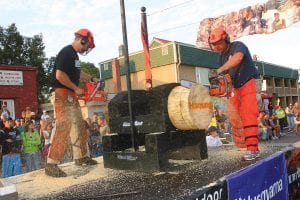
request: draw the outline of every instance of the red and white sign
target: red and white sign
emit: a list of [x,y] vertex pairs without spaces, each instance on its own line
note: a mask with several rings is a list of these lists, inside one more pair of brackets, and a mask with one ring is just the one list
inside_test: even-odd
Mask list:
[[0,70],[0,85],[23,85],[23,72],[21,71],[14,71],[4,70]]

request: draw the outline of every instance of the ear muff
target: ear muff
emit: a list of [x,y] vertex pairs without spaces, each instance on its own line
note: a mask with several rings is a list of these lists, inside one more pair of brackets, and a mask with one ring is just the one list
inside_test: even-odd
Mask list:
[[228,39],[228,34],[224,31],[221,36],[222,39],[224,40]]
[[224,38],[225,42],[228,44],[230,44],[230,39],[229,35],[225,32],[223,36],[221,37]]
[[223,31],[222,35],[221,36],[222,40],[226,40],[225,41],[228,45],[230,43],[230,39],[228,34],[226,33],[228,32]]
[[88,42],[88,38],[90,37],[91,33],[89,32],[87,32],[87,36],[82,37],[81,39],[81,43],[82,45],[86,45]]
[[81,43],[82,45],[86,45],[88,43],[88,39],[86,37],[82,37],[81,39]]

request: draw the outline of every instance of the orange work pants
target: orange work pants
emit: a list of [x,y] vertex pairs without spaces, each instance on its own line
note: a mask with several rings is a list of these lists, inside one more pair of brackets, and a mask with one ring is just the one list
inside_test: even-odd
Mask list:
[[82,115],[77,97],[74,92],[66,89],[61,88],[57,88],[55,91],[55,99],[54,106],[56,118],[56,129],[53,136],[50,138],[52,139],[48,155],[47,163],[51,163],[58,164],[64,157],[65,150],[71,138],[72,147],[73,151],[73,158],[78,159],[83,157],[88,156],[88,133],[84,125],[84,121]]
[[258,116],[258,108],[256,96],[256,84],[255,79],[251,79],[242,86],[243,87],[233,89],[233,95],[229,99],[228,111],[228,115],[232,128],[233,134],[233,138],[235,145],[241,148],[246,148],[251,151],[258,151],[258,124],[257,120]]

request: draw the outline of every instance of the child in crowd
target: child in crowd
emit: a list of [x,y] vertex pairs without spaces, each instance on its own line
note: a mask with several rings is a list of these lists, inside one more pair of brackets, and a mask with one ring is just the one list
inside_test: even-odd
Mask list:
[[218,128],[215,126],[210,126],[207,131],[209,135],[210,136],[206,136],[206,142],[208,147],[215,147],[222,146],[223,144],[220,138],[219,139]]
[[103,149],[103,146],[101,142],[100,138],[98,138],[96,139],[94,144],[92,144],[92,155],[93,157],[97,157],[102,156],[103,152],[102,147]]

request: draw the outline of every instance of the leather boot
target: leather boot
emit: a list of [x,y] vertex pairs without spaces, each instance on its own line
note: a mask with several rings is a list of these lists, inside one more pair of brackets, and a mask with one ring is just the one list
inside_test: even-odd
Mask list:
[[68,175],[60,169],[57,165],[58,164],[51,164],[47,163],[45,167],[45,174],[49,176],[56,177],[65,177]]
[[79,159],[75,159],[75,165],[80,165],[78,166],[87,165],[96,165],[97,163],[97,161],[92,159],[92,158],[85,156],[87,157],[84,157]]

